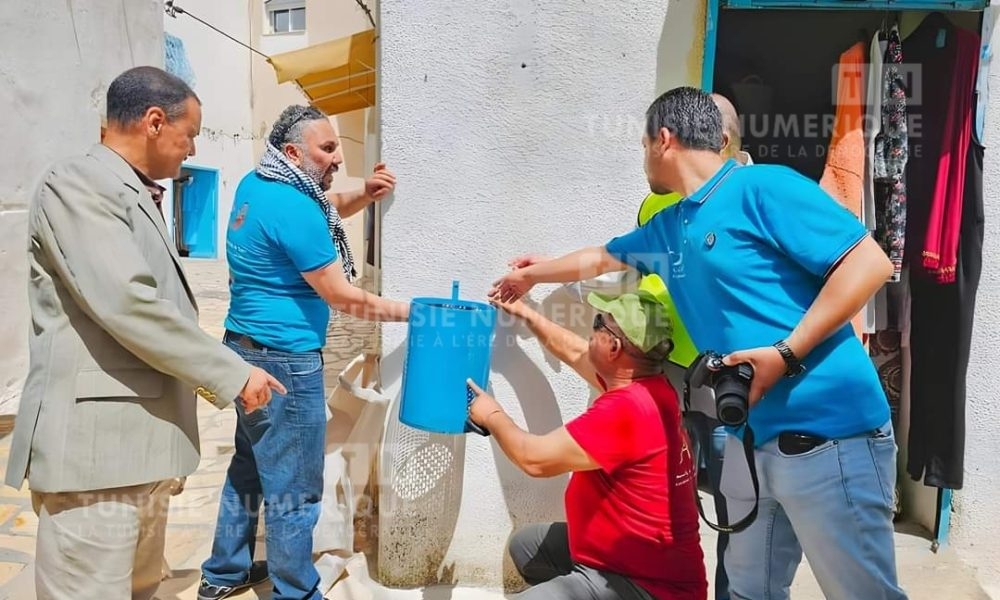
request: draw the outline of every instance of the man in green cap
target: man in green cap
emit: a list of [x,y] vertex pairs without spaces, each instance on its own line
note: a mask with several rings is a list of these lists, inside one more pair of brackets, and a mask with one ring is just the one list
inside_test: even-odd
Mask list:
[[[673,346],[665,373],[676,389],[682,389],[684,372],[697,356],[698,352],[662,279],[655,272],[636,279],[636,271],[623,271],[604,275],[586,281],[570,283],[566,285],[582,298],[587,292],[624,291],[637,288],[654,296],[665,308],[671,319]],[[721,424],[715,417],[714,393],[708,387],[691,390],[691,409],[685,418],[692,440],[696,468],[703,463],[708,484],[713,496],[717,519],[727,520],[727,505],[724,497],[719,491],[726,434]],[[724,95],[714,93],[710,96],[721,113],[724,139],[721,157],[731,158],[744,165],[753,165],[752,157],[743,150],[740,120],[735,107]],[[638,210],[636,225],[642,227],[661,211],[681,200],[682,196],[674,191],[663,194],[650,193],[643,200]],[[729,536],[725,533],[719,533],[716,545],[715,600],[729,600],[729,583],[723,559]],[[517,269],[546,260],[546,256],[524,255],[510,261],[510,267]]]
[[508,546],[513,563],[530,587],[522,598],[592,598],[596,600],[705,600],[708,586],[701,547],[695,493],[696,479],[691,448],[682,426],[677,394],[662,372],[673,346],[669,311],[651,294],[641,290],[616,296],[591,293],[587,300],[597,311],[589,341],[538,314],[520,301],[495,304],[524,322],[548,351],[603,392],[583,414],[545,435],[530,434],[511,419],[493,397],[468,381],[475,398],[470,406],[470,419],[490,433],[510,460],[531,477],[548,477],[573,472],[565,494],[566,522],[531,525],[516,531]]

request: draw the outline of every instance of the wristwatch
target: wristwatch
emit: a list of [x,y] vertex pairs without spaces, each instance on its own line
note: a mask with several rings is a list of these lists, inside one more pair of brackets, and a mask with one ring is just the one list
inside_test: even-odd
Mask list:
[[794,377],[802,374],[805,370],[804,366],[788,345],[785,340],[780,340],[772,345],[779,351],[787,367],[785,374],[786,377]]

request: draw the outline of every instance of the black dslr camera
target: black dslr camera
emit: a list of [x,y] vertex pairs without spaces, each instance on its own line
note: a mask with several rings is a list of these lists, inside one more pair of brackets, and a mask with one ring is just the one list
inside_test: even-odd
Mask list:
[[710,528],[720,532],[732,534],[742,531],[751,525],[757,516],[759,508],[759,481],[756,469],[754,448],[755,446],[753,430],[747,421],[748,413],[748,401],[750,386],[754,373],[752,365],[743,363],[727,367],[723,362],[723,356],[711,351],[707,351],[697,357],[684,374],[684,412],[690,411],[690,389],[705,386],[714,388],[718,421],[728,426],[744,426],[742,434],[742,443],[746,460],[754,490],[755,498],[753,507],[747,515],[734,524],[728,524],[728,518],[724,518],[719,524],[712,523],[705,515],[700,498],[696,490],[695,497],[700,516]]
[[723,362],[723,356],[711,351],[707,351],[697,357],[685,373],[685,386],[690,389],[706,386],[714,388],[718,420],[727,426],[740,426],[747,421],[749,391],[754,369],[749,363],[741,363],[734,366],[726,366]]

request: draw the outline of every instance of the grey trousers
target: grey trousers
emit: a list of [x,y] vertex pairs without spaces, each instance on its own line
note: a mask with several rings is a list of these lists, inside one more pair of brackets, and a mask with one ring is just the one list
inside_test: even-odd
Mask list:
[[36,546],[35,573],[36,596],[40,600],[148,600],[153,597],[162,578],[164,561],[163,554],[169,498],[173,481],[169,481],[119,488],[81,492],[44,493],[32,492],[33,508],[39,518]]
[[645,590],[624,576],[599,570],[573,562],[570,555],[566,523],[532,524],[519,530],[513,535],[509,545],[509,553],[517,570],[531,587],[516,597],[522,600],[541,600],[546,599],[569,600],[652,600],[652,596]]

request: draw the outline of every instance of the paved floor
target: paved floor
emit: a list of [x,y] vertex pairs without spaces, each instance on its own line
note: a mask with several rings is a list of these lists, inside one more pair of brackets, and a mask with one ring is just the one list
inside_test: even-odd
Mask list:
[[[174,574],[164,582],[157,597],[161,600],[194,600],[200,564],[210,552],[219,493],[233,448],[232,441],[235,413],[230,409],[220,411],[203,402],[199,410],[202,439],[202,460],[197,472],[188,478],[184,492],[171,502],[167,541],[166,558]],[[900,532],[897,536],[897,559],[901,581],[913,600],[961,599],[988,600],[988,596],[975,581],[974,573],[947,548],[936,554],[930,551],[930,542],[923,536]],[[28,491],[1,487],[0,492],[0,600],[26,600],[34,597],[32,564],[37,520],[31,509]],[[467,588],[441,587],[416,590],[388,590],[370,581],[364,560],[355,560],[350,564],[347,577],[334,588],[331,598],[347,600],[476,600],[503,597],[500,591]],[[214,262],[188,261],[187,270],[200,303],[202,327],[220,338],[227,302],[226,274],[224,265]],[[331,324],[334,334],[326,357],[328,373],[335,374],[358,352],[377,350],[377,327],[348,317],[340,317]],[[799,600],[823,598],[807,565],[803,563],[792,589],[793,597]],[[0,417],[0,477],[9,453],[11,419]],[[246,600],[271,598],[268,585],[232,598]],[[715,538],[713,531],[703,528],[704,548],[714,548]],[[710,569],[714,569],[714,552],[708,551]]]

